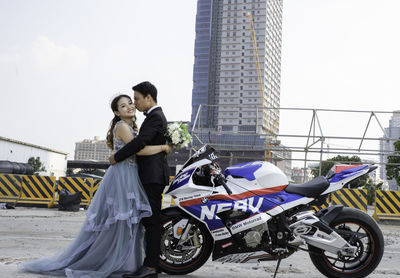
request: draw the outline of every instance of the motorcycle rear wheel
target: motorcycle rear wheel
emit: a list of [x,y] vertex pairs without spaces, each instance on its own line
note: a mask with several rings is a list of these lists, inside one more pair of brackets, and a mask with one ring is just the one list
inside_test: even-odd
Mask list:
[[358,278],[365,277],[371,273],[378,265],[383,255],[384,247],[384,239],[381,230],[374,220],[367,214],[357,209],[345,207],[339,216],[329,224],[331,227],[353,246],[357,247],[356,257],[350,257],[335,255],[313,246],[309,245],[310,257],[316,268],[323,274],[331,278]]
[[[202,266],[208,260],[213,248],[213,239],[205,225],[199,222],[195,222],[192,226],[189,232],[189,236],[190,238],[184,246],[188,250],[178,250],[173,244],[173,224],[176,220],[172,215],[171,217],[165,218],[162,223],[161,246],[161,251],[159,265],[161,271],[171,275],[181,275],[193,272]],[[199,242],[198,246],[195,246],[195,242]],[[197,240],[194,239],[195,236]]]

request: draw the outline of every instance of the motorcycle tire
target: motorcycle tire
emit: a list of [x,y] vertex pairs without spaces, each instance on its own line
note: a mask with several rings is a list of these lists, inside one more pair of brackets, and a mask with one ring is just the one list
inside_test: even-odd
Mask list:
[[324,275],[331,278],[359,278],[368,276],[378,265],[383,255],[384,249],[384,240],[382,232],[376,222],[367,214],[357,209],[345,207],[341,213],[328,225],[331,227],[353,246],[357,246],[357,251],[355,257],[335,255],[319,248],[309,245],[310,257],[315,267]]
[[[173,224],[178,220],[171,216],[170,217],[164,218],[162,224],[161,245],[161,249],[159,265],[160,270],[171,275],[182,275],[193,272],[199,268],[208,260],[213,248],[213,239],[205,225],[200,222],[195,222],[192,226],[189,232],[189,239],[184,246],[186,249],[181,250],[174,248],[172,243],[173,237]],[[198,246],[195,246],[195,242],[198,242]],[[198,240],[193,240],[195,236]]]

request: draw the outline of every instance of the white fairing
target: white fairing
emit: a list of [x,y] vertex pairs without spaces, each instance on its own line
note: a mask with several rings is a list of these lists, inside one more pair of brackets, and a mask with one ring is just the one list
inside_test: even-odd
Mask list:
[[262,164],[262,167],[255,171],[254,175],[255,175],[257,182],[260,186],[262,188],[266,188],[275,187],[281,185],[286,185],[288,184],[288,180],[286,176],[279,168],[272,164],[267,162],[257,162]]
[[334,182],[330,183],[330,185],[321,195],[327,194],[341,189],[349,182],[359,177],[368,173],[369,169],[370,168],[366,168],[366,169],[361,170],[357,173],[352,175],[337,182]]
[[[286,176],[279,168],[272,164],[267,162],[258,161],[250,163],[247,163],[243,165],[240,165],[228,167],[224,173],[227,177],[227,182],[237,183],[240,179],[240,185],[245,188],[249,190],[271,188],[288,184],[288,180]],[[252,171],[253,168],[257,168],[257,166],[261,166],[253,172]],[[255,179],[252,179],[250,173],[252,172]],[[232,175],[227,175],[227,173],[232,173]],[[240,175],[241,172],[244,175]]]

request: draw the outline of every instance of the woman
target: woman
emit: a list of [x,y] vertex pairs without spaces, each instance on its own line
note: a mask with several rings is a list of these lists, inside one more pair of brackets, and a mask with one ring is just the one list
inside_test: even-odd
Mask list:
[[[77,237],[68,245],[66,249],[54,258],[42,258],[32,261],[22,263],[18,266],[22,271],[55,275],[64,275],[75,278],[104,277],[120,277],[125,273],[135,272],[143,263],[143,246],[144,230],[140,223],[140,219],[151,216],[151,209],[138,176],[137,167],[134,155],[124,161],[109,167],[86,213],[87,217]],[[137,127],[135,121],[135,107],[130,97],[126,95],[120,95],[113,99],[111,106],[114,116],[107,134],[107,145],[116,152],[136,136]],[[137,154],[142,155],[151,155],[161,152],[171,153],[172,148],[168,145],[159,145],[157,146],[147,146]]]

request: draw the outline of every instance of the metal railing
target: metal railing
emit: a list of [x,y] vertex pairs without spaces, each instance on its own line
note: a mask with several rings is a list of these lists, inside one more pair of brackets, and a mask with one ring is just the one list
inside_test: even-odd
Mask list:
[[[383,166],[388,164],[382,160],[389,155],[397,155],[388,147],[400,138],[391,138],[386,132],[382,121],[389,121],[390,117],[395,114],[400,116],[399,111],[377,111],[330,109],[261,107],[253,105],[225,105],[221,106],[209,105],[200,105],[191,131],[192,135],[195,139],[192,143],[194,147],[205,143],[213,145],[217,149],[244,151],[249,150],[260,150],[273,153],[271,160],[289,161],[295,164],[303,163],[303,168],[307,169],[307,164],[311,162],[318,162],[321,168],[321,161],[329,158],[333,155],[340,155],[359,156],[362,160]],[[279,132],[271,134],[263,125],[263,118],[258,117],[270,110],[279,111]],[[214,121],[214,127],[206,124],[210,122],[203,118],[211,106],[221,116]],[[246,114],[246,111],[254,111],[254,117],[245,116],[234,118],[239,113]],[[252,123],[248,127],[254,127],[247,130],[239,129],[246,125],[247,120]],[[235,130],[228,130],[223,126],[236,126]],[[281,154],[290,151],[290,157]],[[226,113],[227,117],[221,117],[222,113]]]

